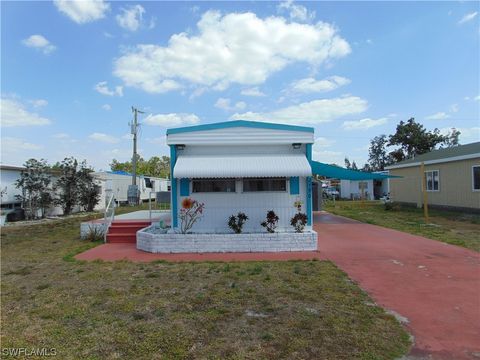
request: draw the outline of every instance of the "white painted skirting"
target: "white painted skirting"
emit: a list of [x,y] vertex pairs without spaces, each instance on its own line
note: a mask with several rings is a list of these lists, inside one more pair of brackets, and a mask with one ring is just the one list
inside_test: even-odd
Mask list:
[[277,252],[300,251],[313,251],[317,250],[317,234],[314,230],[302,233],[289,233],[283,232],[270,234],[270,233],[225,234],[157,234],[149,233],[148,228],[137,231],[137,249],[154,253],[198,253],[221,252]]

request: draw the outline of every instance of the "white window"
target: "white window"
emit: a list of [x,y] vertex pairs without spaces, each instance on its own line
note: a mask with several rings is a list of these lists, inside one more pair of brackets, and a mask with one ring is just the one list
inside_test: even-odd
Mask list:
[[246,192],[273,191],[278,192],[286,192],[286,178],[263,178],[259,179],[243,179],[243,191]]
[[472,167],[472,185],[473,191],[479,191],[480,189],[480,166],[477,165]]
[[439,171],[437,170],[433,170],[431,171],[427,171],[425,172],[426,182],[426,190],[429,191],[439,191]]

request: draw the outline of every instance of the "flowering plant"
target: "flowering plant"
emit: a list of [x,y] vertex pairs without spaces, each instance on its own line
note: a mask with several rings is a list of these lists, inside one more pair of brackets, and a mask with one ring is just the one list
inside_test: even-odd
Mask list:
[[296,200],[294,203],[294,207],[296,207],[298,211],[299,212],[300,212],[303,204],[303,202],[299,200]]
[[204,204],[190,198],[186,198],[182,200],[182,208],[179,216],[181,221],[181,225],[180,230],[182,234],[186,234],[192,228],[196,221],[197,221],[203,216]]

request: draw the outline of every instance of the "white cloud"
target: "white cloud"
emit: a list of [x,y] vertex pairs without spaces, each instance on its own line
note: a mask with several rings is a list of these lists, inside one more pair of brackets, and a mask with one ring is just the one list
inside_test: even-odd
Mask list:
[[441,120],[446,119],[450,117],[451,116],[444,112],[439,112],[432,114],[424,118],[427,120]]
[[305,6],[301,5],[294,4],[293,0],[286,0],[288,1],[283,1],[276,7],[279,12],[287,11],[291,20],[296,20],[304,22],[312,20],[315,18],[315,11],[308,11]]
[[480,95],[479,95],[475,97],[474,100],[476,101],[480,101]]
[[49,54],[55,50],[57,46],[55,46],[48,41],[44,36],[37,34],[33,35],[32,35],[26,39],[22,40],[22,42],[25,46],[37,49],[45,54]]
[[469,13],[462,17],[458,22],[460,25],[470,21],[474,19],[478,14],[478,12],[474,11],[476,12]]
[[35,108],[44,107],[48,105],[48,101],[43,99],[34,99],[36,100],[32,100],[28,102],[33,105]]
[[252,13],[232,13],[224,15],[216,11],[205,12],[197,25],[198,35],[190,35],[186,32],[172,35],[166,47],[149,44],[142,44],[120,56],[114,63],[114,75],[122,79],[127,86],[139,88],[152,93],[159,93],[177,89],[181,87],[180,81],[206,86],[219,90],[226,89],[232,82],[244,85],[255,85],[263,83],[270,75],[283,69],[288,65],[295,62],[304,62],[316,67],[328,61],[346,56],[352,51],[347,41],[340,37],[336,28],[328,23],[320,22],[314,25],[289,23],[282,17],[269,17],[262,20]]
[[459,111],[459,107],[458,104],[452,104],[450,107],[450,112],[455,113]]
[[111,109],[111,105],[107,104],[103,104],[105,105],[102,105],[102,109],[106,111],[110,111]]
[[231,116],[231,120],[252,120],[272,122],[300,124],[316,124],[325,122],[329,122],[347,115],[359,114],[363,112],[367,109],[368,105],[367,101],[358,97],[352,96],[315,100],[291,106],[270,112],[262,113],[247,112],[241,114],[237,113]]
[[312,149],[312,155],[313,159],[324,163],[331,164],[336,164],[342,166],[343,166],[345,157],[344,153],[340,152],[341,151],[320,150],[316,151]]
[[360,120],[354,121],[347,121],[343,122],[342,127],[346,130],[365,130],[374,127],[386,124],[388,122],[388,118],[387,117],[383,117],[383,118],[376,119],[366,118]]
[[469,128],[457,127],[451,126],[453,127],[448,127],[442,128],[441,127],[440,132],[442,135],[446,135],[452,131],[452,129],[456,129],[456,130],[460,131],[459,140],[460,144],[464,144],[472,142],[476,142],[480,141],[480,127],[473,127]]
[[119,139],[113,136],[102,133],[98,133],[96,132],[89,135],[89,137],[90,139],[101,142],[108,143],[112,144],[117,143],[120,141]]
[[54,0],[54,3],[58,10],[68,16],[70,19],[79,24],[82,24],[98,20],[104,18],[106,13],[110,8],[109,4],[103,0]]
[[14,99],[2,98],[0,103],[1,123],[2,128],[3,127],[30,126],[39,126],[48,125],[52,123],[49,119],[42,117],[35,113],[32,113],[25,109],[24,105],[18,101]]
[[51,136],[54,138],[57,139],[67,139],[71,137],[66,133],[57,133]]
[[24,139],[12,137],[2,137],[2,152],[13,153],[17,151],[30,150],[39,150],[43,148],[41,145],[30,143],[24,140]]
[[336,141],[332,139],[328,139],[324,137],[320,137],[316,139],[315,138],[315,142],[313,145],[313,149],[314,151],[319,149],[329,147],[335,143]]
[[152,144],[161,145],[166,145],[166,140],[165,136],[161,136],[163,137],[149,138],[147,138],[146,141]]
[[146,117],[144,121],[145,124],[157,126],[168,127],[183,125],[192,125],[197,124],[201,121],[195,114],[179,113],[170,113],[168,114],[157,114],[155,115],[151,114]]
[[123,87],[121,86],[116,86],[115,89],[110,90],[108,87],[106,80],[101,82],[97,83],[94,88],[95,90],[101,94],[109,96],[123,96]]
[[345,77],[337,76],[332,76],[321,80],[317,80],[313,78],[306,78],[299,80],[293,82],[290,87],[292,91],[297,92],[303,93],[322,92],[326,92],[334,90],[342,86],[349,84],[351,81]]
[[250,88],[244,89],[241,91],[241,95],[247,96],[260,97],[267,96],[261,91],[260,91],[258,87],[254,87]]
[[218,108],[222,109],[226,111],[236,111],[245,109],[246,105],[246,103],[242,101],[238,102],[237,102],[233,105],[230,104],[231,100],[226,98],[219,98],[216,102],[214,106]]
[[119,26],[127,30],[132,31],[137,31],[142,24],[143,20],[143,14],[145,13],[145,9],[140,5],[133,5],[126,8],[121,8],[122,13],[117,15],[116,16],[116,20]]

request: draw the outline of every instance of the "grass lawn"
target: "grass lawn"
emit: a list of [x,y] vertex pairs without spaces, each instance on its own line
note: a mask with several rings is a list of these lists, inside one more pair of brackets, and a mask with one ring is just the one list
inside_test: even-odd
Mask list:
[[208,358],[257,359],[297,358],[328,359],[393,359],[405,353],[410,345],[408,335],[394,318],[372,303],[371,299],[342,272],[329,261],[219,263],[180,263],[80,262],[73,260],[73,254],[97,244],[82,242],[79,238],[79,218],[49,224],[3,228],[1,262],[2,348],[35,347],[55,348],[60,359],[160,359]]
[[385,206],[381,203],[377,201],[336,201],[334,206],[332,202],[327,202],[325,209],[331,213],[355,219],[366,223],[378,225],[422,236],[447,243],[460,246],[480,252],[480,215],[462,213],[447,211],[429,210],[429,224],[425,224],[423,214],[423,210],[411,207],[401,207],[395,204],[392,210],[385,210]]

